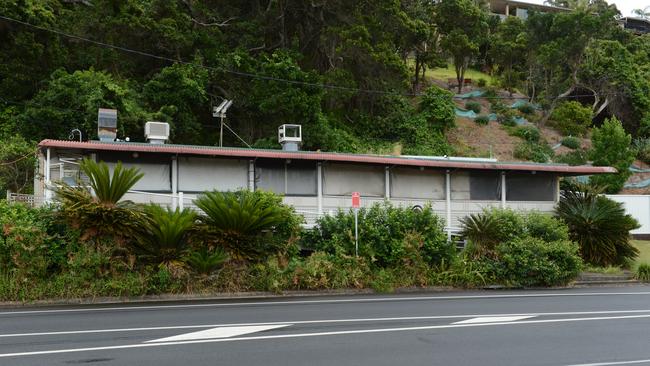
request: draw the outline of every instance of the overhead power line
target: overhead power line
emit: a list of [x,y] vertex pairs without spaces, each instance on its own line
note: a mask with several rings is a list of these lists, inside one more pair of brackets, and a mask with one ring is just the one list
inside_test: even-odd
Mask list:
[[[184,60],[171,58],[166,56],[158,55],[143,51],[103,42],[49,28],[36,25],[23,21],[2,15],[0,15],[0,19],[11,22],[42,31],[56,34],[65,37],[93,44],[102,47],[107,48],[173,63],[177,63],[200,68],[212,71],[221,72],[243,77],[261,80],[280,82],[289,84],[335,90],[383,95],[394,95],[414,97],[425,95],[422,93],[406,93],[382,90],[355,88],[323,83],[317,83],[280,78],[264,75],[250,73],[218,67],[208,66]],[[495,96],[493,97],[472,97],[471,99],[523,99],[521,98]],[[564,99],[571,99],[589,97],[593,97],[593,94],[586,94],[582,95],[572,95],[561,97]],[[470,99],[455,94],[452,99]],[[598,94],[602,97],[619,95],[616,93],[610,94]]]

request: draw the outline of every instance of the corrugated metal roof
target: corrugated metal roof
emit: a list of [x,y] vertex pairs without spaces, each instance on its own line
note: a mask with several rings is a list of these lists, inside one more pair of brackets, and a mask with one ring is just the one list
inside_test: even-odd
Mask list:
[[419,157],[409,157],[340,153],[299,151],[292,152],[277,150],[252,149],[188,145],[135,143],[131,142],[108,142],[90,141],[86,142],[55,140],[46,139],[39,143],[39,147],[45,147],[72,149],[79,149],[89,151],[112,151],[173,154],[224,157],[252,158],[288,159],[345,162],[390,165],[427,167],[449,169],[467,169],[513,171],[525,171],[552,172],[564,175],[584,175],[610,173],[617,173],[616,169],[611,167],[577,166],[571,166],[560,164],[513,163],[505,162],[477,162],[456,160],[452,157],[441,159],[430,159]]

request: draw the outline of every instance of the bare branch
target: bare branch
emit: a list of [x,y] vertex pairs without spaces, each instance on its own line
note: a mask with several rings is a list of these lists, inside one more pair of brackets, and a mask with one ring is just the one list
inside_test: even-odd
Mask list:
[[218,27],[224,27],[230,25],[229,22],[238,18],[239,17],[231,17],[220,23],[219,22],[211,23],[204,23],[192,18],[190,20],[199,25],[209,27],[215,26]]

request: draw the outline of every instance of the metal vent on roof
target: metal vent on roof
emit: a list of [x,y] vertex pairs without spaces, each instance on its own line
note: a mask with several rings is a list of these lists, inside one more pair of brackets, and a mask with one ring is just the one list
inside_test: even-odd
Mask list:
[[98,137],[100,141],[114,141],[116,137],[117,133],[117,110],[111,109],[99,108],[98,113]]

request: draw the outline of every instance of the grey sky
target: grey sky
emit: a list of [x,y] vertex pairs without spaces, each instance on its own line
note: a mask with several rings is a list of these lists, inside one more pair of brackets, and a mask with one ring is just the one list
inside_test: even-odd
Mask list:
[[[632,15],[632,10],[641,8],[650,7],[650,0],[609,0],[608,3],[614,3],[624,16],[628,16]],[[537,3],[541,4],[544,3],[544,0],[523,0],[531,3]]]

